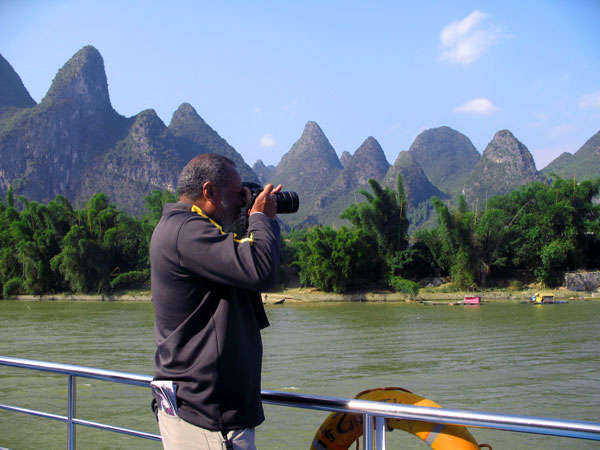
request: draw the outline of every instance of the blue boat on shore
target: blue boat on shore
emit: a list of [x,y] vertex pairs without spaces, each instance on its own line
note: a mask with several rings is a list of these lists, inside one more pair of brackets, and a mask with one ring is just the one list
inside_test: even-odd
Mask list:
[[530,303],[535,304],[562,304],[569,302],[565,300],[554,300],[554,293],[537,293],[530,297]]

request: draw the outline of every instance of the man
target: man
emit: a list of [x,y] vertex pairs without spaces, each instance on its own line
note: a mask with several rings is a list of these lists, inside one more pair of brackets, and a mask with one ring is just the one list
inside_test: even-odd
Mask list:
[[276,200],[274,194],[282,189],[268,184],[258,196],[249,212],[247,235],[243,239],[225,231],[233,225],[250,196],[231,160],[215,154],[201,154],[192,159],[181,172],[178,183],[179,202],[165,205],[161,219],[153,233],[151,241],[152,294],[155,311],[155,338],[157,347],[155,358],[154,404],[165,449],[254,448],[254,428],[264,420],[260,392],[262,349],[260,330],[269,325],[259,292],[268,289],[275,283],[279,259],[280,234],[276,219]]

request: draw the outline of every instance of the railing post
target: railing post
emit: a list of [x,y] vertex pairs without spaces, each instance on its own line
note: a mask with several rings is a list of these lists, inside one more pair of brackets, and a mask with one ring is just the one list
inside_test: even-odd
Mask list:
[[376,436],[376,440],[377,450],[385,450],[386,445],[385,440],[385,417],[381,417],[377,416],[375,419]]
[[366,450],[372,450],[373,436],[372,429],[373,431],[373,425],[372,416],[368,413],[364,415],[363,424],[363,448]]
[[70,375],[68,377],[68,410],[67,425],[68,433],[67,440],[68,450],[76,450],[76,433],[75,424],[73,421],[76,415],[76,400],[77,395],[76,390],[77,381],[76,376]]

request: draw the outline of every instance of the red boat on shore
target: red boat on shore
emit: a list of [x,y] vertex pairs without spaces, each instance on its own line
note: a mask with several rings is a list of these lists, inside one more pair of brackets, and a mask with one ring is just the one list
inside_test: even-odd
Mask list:
[[464,299],[464,304],[467,305],[480,305],[481,303],[481,297],[479,296],[465,296]]

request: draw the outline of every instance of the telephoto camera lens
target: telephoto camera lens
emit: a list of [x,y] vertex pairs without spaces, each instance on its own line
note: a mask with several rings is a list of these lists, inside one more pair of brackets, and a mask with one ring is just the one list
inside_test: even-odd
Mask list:
[[299,198],[296,192],[280,192],[275,194],[277,201],[277,206],[276,210],[277,214],[285,214],[296,213],[299,208]]
[[[299,208],[299,198],[297,192],[281,192],[275,193],[277,205],[276,210],[276,214],[285,214],[296,213]],[[247,207],[249,209],[251,208],[257,196],[262,192],[263,188],[261,185],[253,182],[243,182],[242,185],[250,190],[251,196],[251,200]]]

